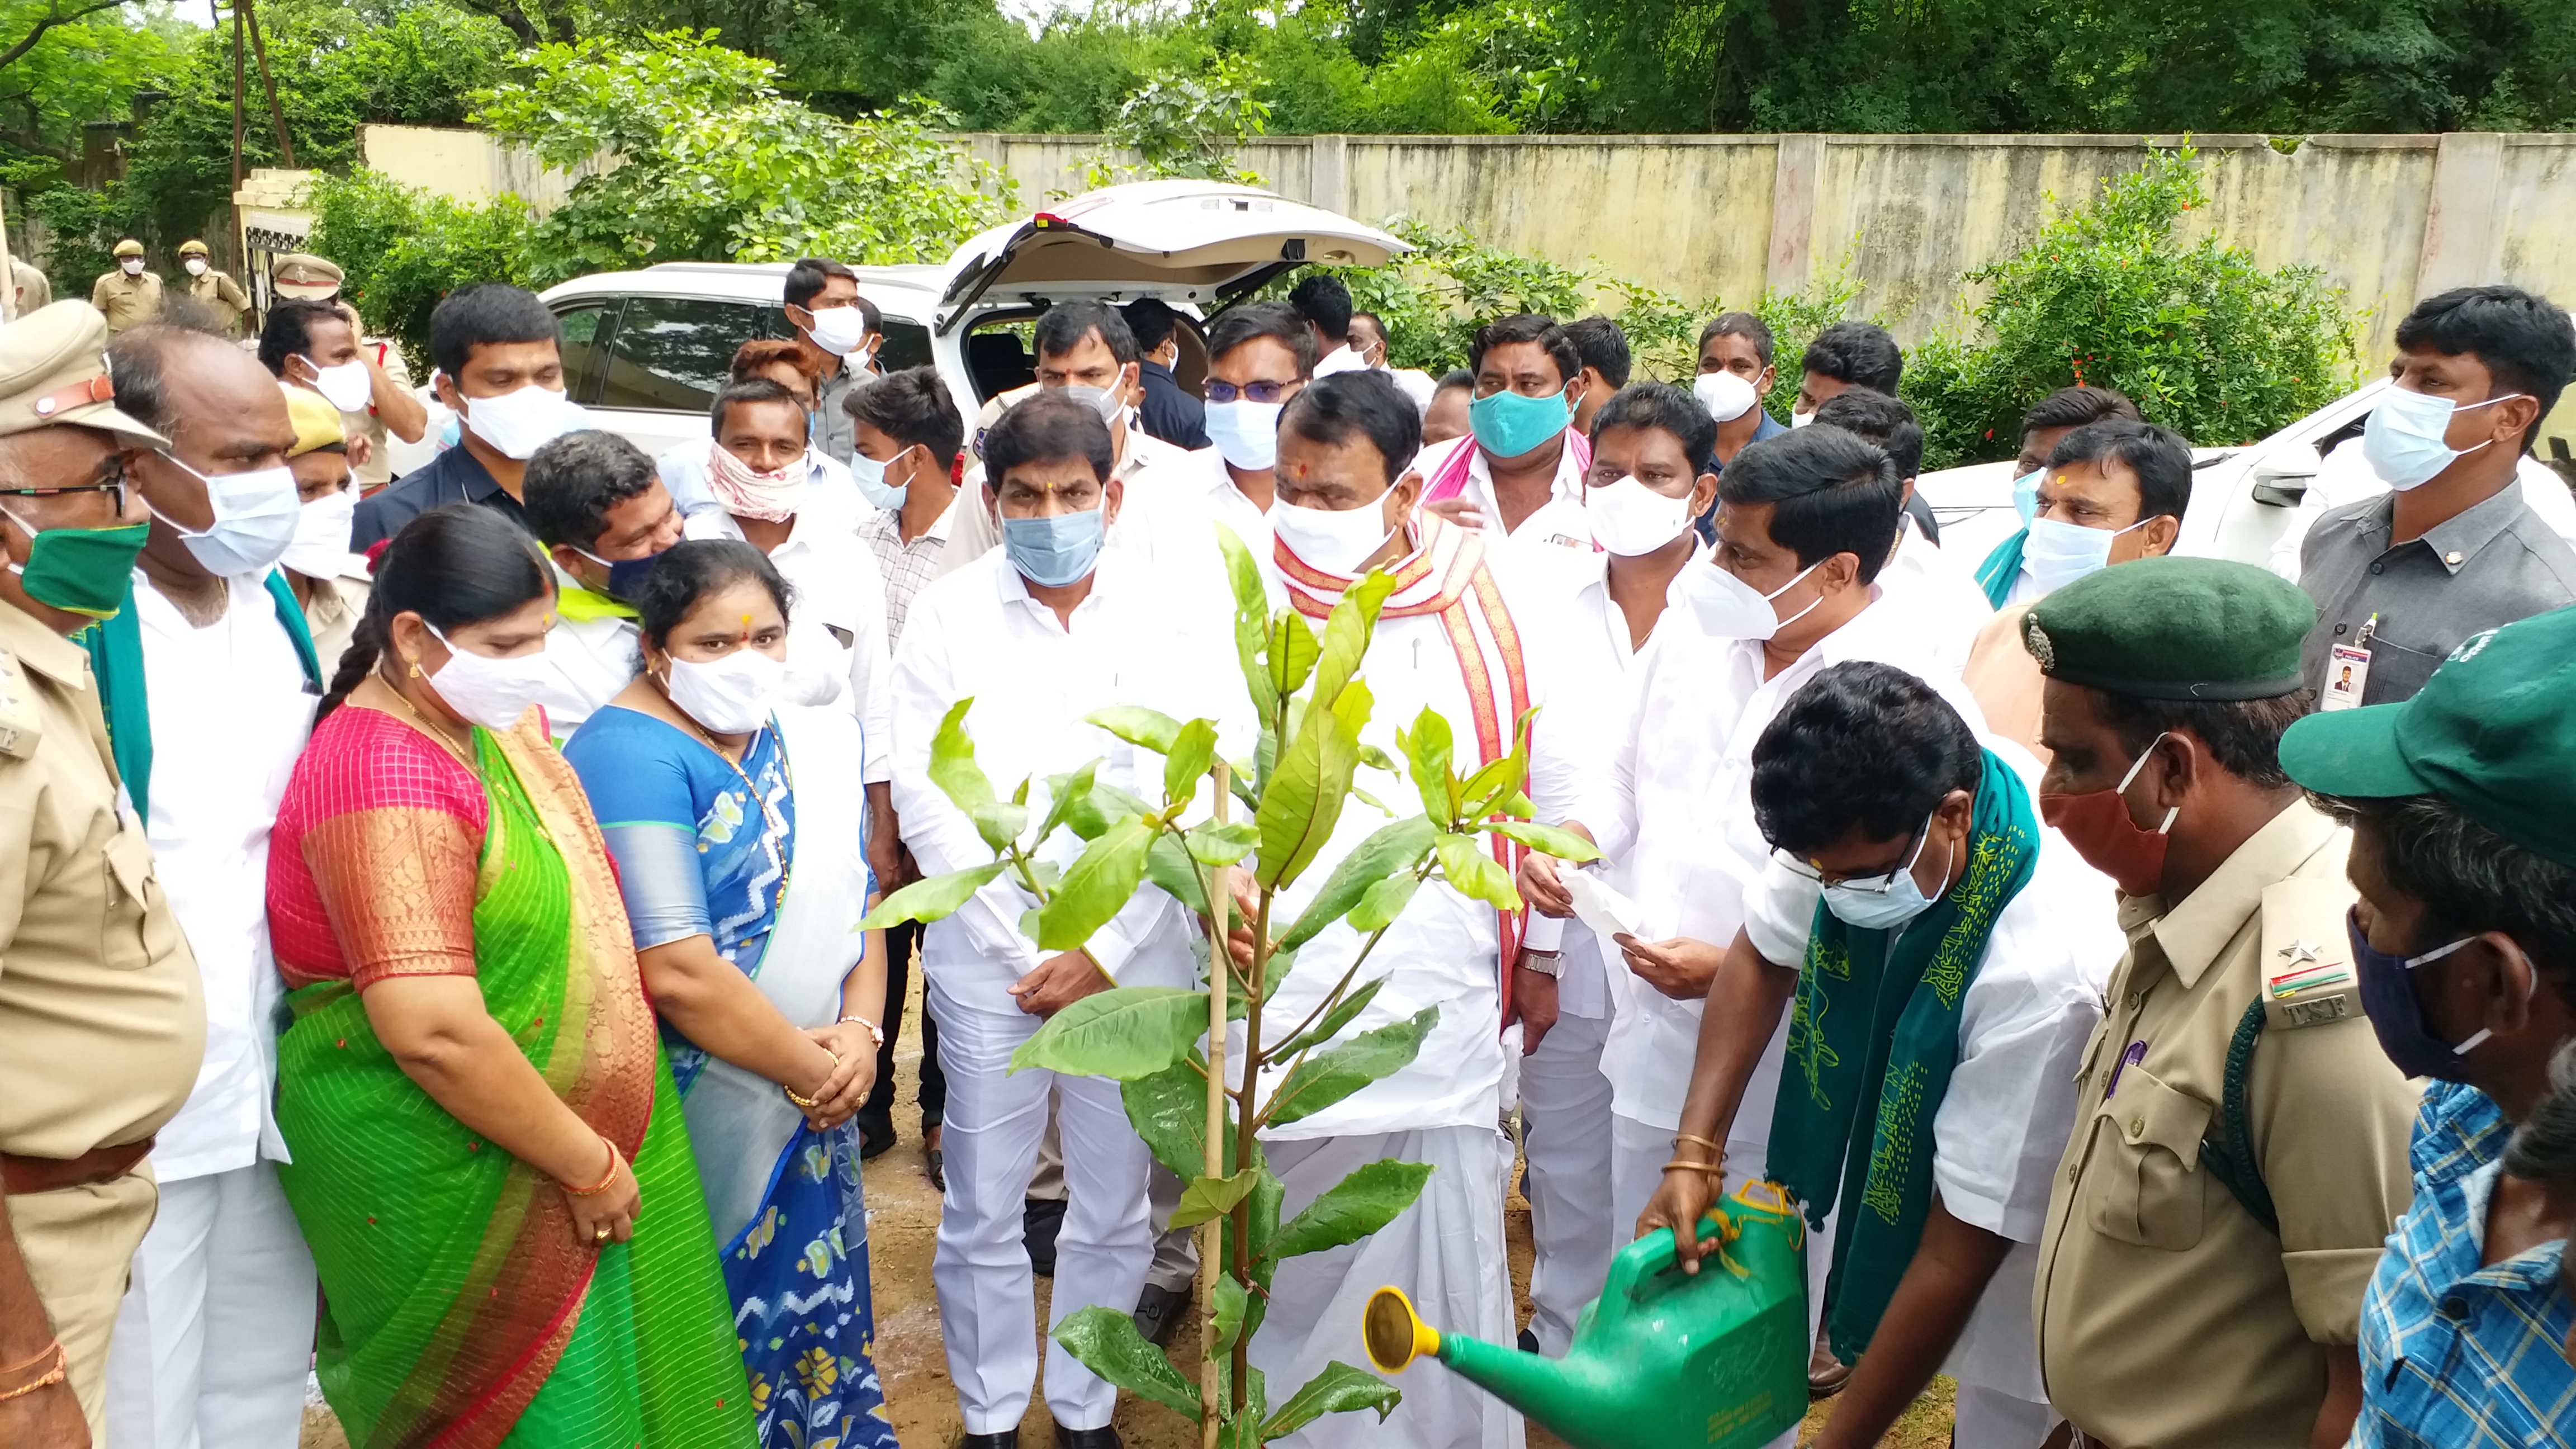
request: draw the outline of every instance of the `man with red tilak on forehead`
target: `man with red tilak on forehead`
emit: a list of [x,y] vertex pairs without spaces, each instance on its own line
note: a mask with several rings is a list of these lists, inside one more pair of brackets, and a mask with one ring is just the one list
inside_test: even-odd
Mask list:
[[[1390,980],[1336,1041],[1436,1008],[1440,1016],[1411,1064],[1315,1114],[1263,1131],[1267,1161],[1286,1186],[1282,1215],[1293,1215],[1358,1167],[1383,1158],[1427,1163],[1436,1168],[1416,1203],[1386,1228],[1355,1245],[1301,1259],[1277,1280],[1252,1357],[1271,1385],[1301,1385],[1331,1361],[1362,1362],[1362,1303],[1381,1284],[1402,1287],[1430,1322],[1489,1341],[1511,1342],[1515,1331],[1502,1232],[1508,1146],[1496,1130],[1509,1008],[1497,965],[1513,953],[1514,921],[1440,883],[1420,888],[1371,953],[1362,974]],[[1428,708],[1448,721],[1460,767],[1503,757],[1536,690],[1525,636],[1483,559],[1491,538],[1419,511],[1424,479],[1405,465],[1419,447],[1419,413],[1388,377],[1364,370],[1317,380],[1290,402],[1278,421],[1272,563],[1291,604],[1319,625],[1348,586],[1376,568],[1393,579],[1362,669],[1376,702],[1362,737],[1393,752],[1393,733]],[[1404,1384],[1404,1398],[1385,1427],[1356,1415],[1327,1416],[1287,1441],[1304,1447],[1402,1443],[1417,1449],[1500,1449],[1519,1440],[1518,1415],[1464,1380],[1440,1374]],[[1293,1029],[1349,969],[1366,937],[1340,920],[1300,948],[1297,969],[1280,982],[1264,1006],[1265,1038]],[[1354,807],[1278,907],[1292,920],[1382,818]]]

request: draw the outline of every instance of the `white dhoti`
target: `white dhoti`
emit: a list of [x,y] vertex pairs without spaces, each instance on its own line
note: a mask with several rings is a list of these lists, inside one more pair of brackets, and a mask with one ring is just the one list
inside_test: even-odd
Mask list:
[[2031,1402],[1994,1388],[1960,1383],[1955,1396],[1954,1449],[2040,1449],[2062,1418],[2049,1404]]
[[1609,1020],[1565,1015],[1543,1036],[1539,1050],[1521,1059],[1520,1100],[1527,1171],[1523,1188],[1530,1204],[1534,1254],[1530,1291],[1533,1304],[1532,1330],[1544,1355],[1563,1356],[1582,1308],[1601,1294],[1614,1247],[1628,1238],[1614,1217],[1612,1187],[1611,1084],[1600,1068]]
[[316,1271],[273,1164],[265,1163],[160,1184],[159,1212],[135,1255],[108,1355],[107,1440],[108,1449],[291,1449],[301,1432],[317,1310]]
[[[1362,1323],[1366,1301],[1380,1286],[1400,1287],[1432,1326],[1509,1346],[1515,1335],[1497,1162],[1504,1144],[1491,1127],[1475,1125],[1264,1143],[1268,1163],[1284,1184],[1283,1222],[1360,1167],[1383,1158],[1429,1164],[1435,1169],[1416,1202],[1383,1230],[1355,1244],[1282,1262],[1265,1319],[1252,1342],[1251,1361],[1263,1372],[1268,1400],[1275,1408],[1334,1360],[1367,1369]],[[1436,1362],[1422,1362],[1397,1378],[1404,1399],[1383,1426],[1373,1413],[1330,1414],[1278,1443],[1306,1449],[1506,1449],[1522,1440],[1521,1417],[1504,1403]]]
[[[1127,1120],[1116,1081],[1033,1070],[1011,1074],[1009,1057],[1041,1024],[1036,1016],[963,1002],[942,991],[935,977],[929,984],[940,1029],[940,1056],[949,1086],[943,1138],[947,1183],[933,1267],[948,1362],[967,1434],[997,1433],[1019,1427],[1038,1375],[1033,1276],[1023,1237],[1023,1207],[1054,1098],[1068,1200],[1059,1236],[1051,1308],[1056,1323],[1087,1305],[1103,1305],[1127,1315],[1136,1305],[1151,1251],[1146,1188],[1147,1150]],[[1072,1430],[1107,1427],[1116,1404],[1116,1391],[1051,1342],[1045,1352],[1045,1400],[1058,1425]]]

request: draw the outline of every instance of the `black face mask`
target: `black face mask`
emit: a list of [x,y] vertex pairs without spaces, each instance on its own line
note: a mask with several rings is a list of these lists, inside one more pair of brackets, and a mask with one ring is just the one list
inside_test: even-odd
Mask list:
[[2427,963],[2449,956],[2477,939],[2470,935],[2412,957],[2399,957],[2372,948],[2354,911],[2347,914],[2347,931],[2357,966],[2362,1003],[2385,1054],[2407,1076],[2466,1082],[2464,1059],[2467,1053],[2487,1040],[2492,1033],[2484,1028],[2456,1046],[2443,1042],[2426,1027],[2412,983],[2412,971]]

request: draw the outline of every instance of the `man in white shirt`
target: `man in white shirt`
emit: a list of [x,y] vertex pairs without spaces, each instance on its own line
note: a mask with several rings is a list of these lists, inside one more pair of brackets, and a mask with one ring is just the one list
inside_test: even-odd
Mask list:
[[[1292,1216],[1363,1164],[1387,1158],[1427,1163],[1436,1168],[1418,1200],[1386,1228],[1359,1243],[1298,1259],[1278,1276],[1251,1360],[1286,1395],[1335,1360],[1360,1364],[1363,1301],[1379,1285],[1398,1285],[1443,1329],[1508,1342],[1513,1327],[1501,1208],[1510,1149],[1495,1128],[1505,1057],[1501,951],[1518,924],[1440,882],[1419,889],[1370,954],[1361,979],[1384,974],[1387,983],[1335,1041],[1437,1008],[1438,1016],[1412,1063],[1318,1112],[1263,1131],[1266,1158],[1285,1186],[1283,1217]],[[1395,577],[1362,668],[1376,702],[1362,739],[1392,753],[1395,733],[1427,708],[1449,721],[1460,765],[1503,757],[1542,672],[1521,650],[1529,637],[1481,561],[1491,540],[1418,512],[1423,480],[1404,465],[1418,447],[1419,422],[1411,403],[1381,374],[1364,371],[1317,380],[1281,414],[1273,561],[1291,606],[1319,625],[1350,584],[1377,567]],[[1494,1397],[1449,1374],[1406,1381],[1403,1401],[1384,1427],[1355,1415],[1328,1415],[1284,1442],[1314,1449],[1402,1444],[1411,1449],[1502,1449],[1519,1438],[1519,1417]],[[1304,1021],[1355,961],[1365,938],[1340,920],[1301,947],[1296,969],[1273,987],[1263,1007],[1267,1040]],[[1383,817],[1352,808],[1277,907],[1292,920]]]
[[[1150,571],[1104,544],[1107,525],[1122,504],[1108,432],[1094,409],[1078,399],[1046,396],[1011,409],[986,436],[1004,545],[917,594],[895,662],[895,799],[906,843],[930,875],[991,861],[975,826],[928,778],[932,743],[943,717],[963,699],[978,762],[1001,793],[1031,778],[1033,819],[1046,815],[1047,778],[1101,759],[1097,779],[1140,794],[1153,792],[1132,748],[1082,720],[1107,704],[1148,705],[1184,719],[1242,714],[1226,623],[1185,609]],[[1128,1122],[1116,1081],[1009,1069],[1010,1054],[1055,1010],[1111,984],[1185,986],[1196,981],[1192,920],[1160,889],[1144,887],[1084,950],[1042,955],[1017,926],[1031,898],[1007,876],[925,931],[921,957],[949,1090],[944,1130],[948,1181],[933,1268],[950,1373],[958,1391],[967,1449],[1012,1449],[1038,1367],[1031,1269],[1022,1240],[1023,1201],[1054,1098],[1069,1200],[1058,1241],[1051,1314],[1057,1320],[1096,1303],[1126,1312],[1136,1304],[1150,1254],[1145,1148]],[[1053,1345],[1046,1350],[1045,1394],[1062,1446],[1114,1449],[1115,1390]],[[1069,866],[1082,844],[1061,830],[1041,848],[1044,859]]]
[[[1613,1081],[1613,1222],[1632,1221],[1656,1190],[1679,1123],[1709,984],[1742,923],[1745,894],[1770,859],[1750,803],[1754,744],[1789,695],[1829,665],[1860,659],[1891,663],[1927,679],[1973,722],[1976,708],[1953,676],[1942,676],[1925,639],[1873,582],[1894,540],[1902,493],[1893,463],[1878,449],[1841,430],[1808,428],[1745,446],[1719,477],[1718,540],[1707,561],[1685,567],[1677,589],[1689,612],[1664,623],[1653,656],[1634,672],[1636,696],[1625,726],[1588,778],[1564,827],[1589,835],[1608,860],[1600,872],[1636,913],[1604,946],[1613,986],[1613,1020],[1604,1054]],[[1727,1150],[1739,1168],[1758,1171],[1785,1041],[1770,1032],[1747,1086],[1743,1122],[1763,1125]],[[1567,917],[1573,906],[1555,860],[1533,854],[1524,864],[1521,889],[1538,913]]]
[[123,1449],[264,1449],[296,1442],[315,1319],[316,1272],[275,1173],[287,1152],[272,1120],[277,982],[264,911],[268,839],[292,766],[305,741],[321,683],[300,607],[277,569],[301,511],[286,455],[297,436],[276,380],[228,339],[151,325],[124,332],[109,351],[119,407],[172,440],[168,454],[136,454],[130,478],[155,516],[127,609],[91,634],[105,714],[118,730],[148,729],[148,750],[129,735],[115,742],[125,790],[146,823],[158,875],[203,974],[208,1047],[187,1105],[159,1134],[152,1161],[160,1186],[160,1211],[135,1258],[108,1360],[108,1439]]
[[[1691,393],[1647,381],[1617,392],[1596,414],[1585,506],[1600,551],[1573,556],[1581,567],[1530,575],[1530,583],[1556,578],[1560,589],[1545,596],[1523,592],[1555,626],[1553,702],[1532,726],[1530,749],[1540,781],[1570,778],[1625,732],[1634,679],[1652,656],[1683,571],[1701,552],[1692,524],[1716,499],[1715,421]],[[1600,937],[1551,915],[1533,913],[1514,980],[1514,998],[1523,1033],[1520,1098],[1535,1253],[1531,1282],[1533,1317],[1521,1345],[1554,1357],[1566,1352],[1580,1310],[1601,1293],[1611,1257],[1633,1219],[1613,1217],[1611,1192],[1613,1087],[1603,1059],[1615,996]],[[1533,793],[1539,819],[1561,821],[1576,809],[1570,794]],[[1633,988],[1625,964],[1617,968],[1619,994]],[[1686,606],[1674,617],[1687,628]]]
[[[2077,428],[2112,419],[2143,420],[2133,401],[2115,390],[2085,386],[2058,389],[2032,406],[2023,419],[2020,450],[2015,466],[2015,503],[2025,526],[1994,547],[1974,571],[1974,578],[1998,611],[2032,602],[2043,592],[2025,556],[2030,523],[2036,515],[2036,491],[2056,444]],[[2296,572],[2295,542],[2289,563]]]
[[1299,281],[1290,291],[1287,305],[1309,324],[1316,346],[1316,359],[1310,372],[1317,379],[1348,371],[1367,370],[1371,366],[1351,344],[1351,325],[1354,312],[1353,298],[1346,283],[1337,275],[1315,271]]
[[557,621],[544,640],[551,677],[537,699],[559,744],[633,679],[640,665],[634,598],[657,558],[682,537],[683,519],[649,457],[625,437],[599,430],[582,430],[544,444],[529,460],[522,500],[528,524],[557,571]]
[[1897,397],[1855,386],[1819,404],[1813,415],[1816,424],[1841,428],[1886,451],[1898,470],[1909,510],[1900,518],[1898,544],[1877,582],[1915,618],[1934,648],[1942,671],[1953,674],[1963,671],[1973,642],[1996,612],[1965,569],[1925,533],[1914,511],[1915,485],[1923,450],[1923,435],[1911,408]]
[[1313,329],[1289,307],[1276,303],[1248,303],[1221,312],[1208,328],[1207,425],[1213,446],[1189,455],[1205,471],[1201,505],[1208,516],[1232,529],[1260,561],[1271,554],[1269,514],[1275,500],[1274,475],[1278,446],[1278,421],[1284,406],[1314,379],[1316,354]]
[[1351,315],[1349,345],[1368,368],[1385,372],[1415,404],[1418,411],[1427,412],[1437,390],[1437,381],[1425,371],[1412,368],[1393,368],[1388,365],[1388,338],[1383,320],[1375,313],[1355,310]]
[[[1925,682],[1887,663],[1833,665],[1801,687],[1762,734],[1752,785],[1753,812],[1776,852],[1747,898],[1745,921],[1709,994],[1713,1008],[1700,1046],[1677,1159],[1707,1166],[1669,1171],[1639,1230],[1699,1215],[1721,1168],[1693,1139],[1766,1138],[1762,1167],[1796,1196],[1817,1228],[1839,1208],[1840,1231],[1810,1240],[1835,1266],[1828,1334],[1837,1354],[1858,1366],[1817,1443],[1839,1449],[1873,1446],[1939,1370],[1957,1379],[1957,1441],[1997,1449],[2039,1449],[2056,1424],[2041,1378],[2029,1304],[2053,1175],[2077,1115],[2068,1083],[2100,1015],[2100,994],[2124,946],[2107,883],[2039,819],[2037,763],[2008,743],[1988,744]],[[1788,1022],[1792,1084],[1759,1119],[1737,1107],[1767,1037]]]
[[1588,446],[1570,424],[1582,397],[1581,360],[1569,336],[1548,317],[1524,313],[1492,322],[1475,333],[1468,350],[1473,387],[1468,436],[1424,450],[1412,466],[1426,478],[1425,508],[1441,517],[1526,547],[1586,550],[1592,545],[1581,511],[1582,484],[1588,465]]

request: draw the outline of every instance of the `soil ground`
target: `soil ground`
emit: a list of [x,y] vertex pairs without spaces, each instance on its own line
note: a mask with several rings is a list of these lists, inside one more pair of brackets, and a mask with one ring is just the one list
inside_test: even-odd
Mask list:
[[[937,1306],[929,1274],[940,1203],[927,1178],[913,1103],[919,1061],[919,976],[916,971],[898,1046],[897,1145],[866,1165],[865,1180],[870,1212],[871,1282],[876,1322],[876,1358],[900,1441],[909,1449],[950,1449],[962,1428],[945,1363]],[[1154,1404],[1123,1400],[1114,1423],[1129,1449],[1197,1449],[1196,1427]],[[1940,1449],[1950,1443],[1950,1385],[1941,1379],[1882,1442],[1891,1449]],[[1507,1205],[1507,1228],[1516,1301],[1525,1322],[1531,1253],[1527,1202],[1515,1191]],[[346,1439],[319,1404],[309,1412],[301,1449],[346,1449]],[[1050,1449],[1054,1440],[1044,1404],[1034,1401],[1021,1430],[1026,1449]],[[1187,1324],[1173,1344],[1176,1360],[1195,1363],[1196,1328]],[[1529,1449],[1560,1449],[1561,1440],[1534,1425],[1528,1432]],[[1821,1405],[1808,1419],[1800,1442],[1810,1442],[1829,1405]],[[1037,1282],[1040,1316],[1045,1313],[1049,1283]]]

